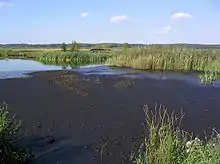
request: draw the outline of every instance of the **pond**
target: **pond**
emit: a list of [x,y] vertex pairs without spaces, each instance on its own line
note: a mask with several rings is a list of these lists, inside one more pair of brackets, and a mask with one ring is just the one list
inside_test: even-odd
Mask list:
[[201,81],[201,78],[205,78],[206,74],[201,74],[189,72],[182,72],[160,71],[151,71],[135,70],[128,68],[122,68],[110,67],[104,64],[96,65],[79,66],[76,68],[66,65],[65,67],[60,65],[54,65],[43,63],[38,62],[38,61],[18,59],[6,59],[4,60],[0,60],[0,79],[17,78],[28,76],[27,74],[29,73],[41,71],[62,70],[64,69],[73,71],[81,74],[88,75],[96,75],[100,76],[105,75],[112,75],[118,77],[130,78],[135,79],[146,79],[169,80],[178,80],[187,82],[194,85],[201,86],[209,86],[220,87],[220,80],[215,79],[211,85],[203,85]]

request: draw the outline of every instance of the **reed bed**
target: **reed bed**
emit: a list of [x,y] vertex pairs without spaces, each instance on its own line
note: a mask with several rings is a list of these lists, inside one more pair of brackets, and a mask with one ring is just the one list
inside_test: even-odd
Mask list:
[[124,49],[126,50],[115,51],[111,58],[107,59],[107,63],[112,66],[123,67],[130,67],[135,69],[158,70],[166,70],[191,71],[214,72],[220,72],[220,50],[212,49],[196,49],[180,47],[170,47],[166,46],[162,47],[152,47],[149,46],[145,47]]
[[48,63],[60,64],[61,63],[76,63],[84,64],[99,63],[103,63],[107,60],[108,56],[109,55],[102,53],[98,53],[84,52],[78,51],[80,52],[46,52],[39,56],[38,59],[43,62]]

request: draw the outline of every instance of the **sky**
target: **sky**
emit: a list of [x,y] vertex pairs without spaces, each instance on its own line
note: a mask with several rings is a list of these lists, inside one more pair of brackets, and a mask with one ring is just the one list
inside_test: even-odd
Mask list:
[[131,43],[157,44],[178,43],[191,43],[220,44],[220,0],[92,0],[5,0],[0,0],[0,44],[22,43],[43,44],[67,42],[68,43],[74,41],[89,43],[115,42],[122,43],[126,42]]

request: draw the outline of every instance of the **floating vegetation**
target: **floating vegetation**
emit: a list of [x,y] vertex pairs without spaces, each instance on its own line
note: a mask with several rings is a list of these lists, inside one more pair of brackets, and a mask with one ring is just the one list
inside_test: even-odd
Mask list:
[[218,78],[217,73],[211,72],[207,72],[203,73],[199,75],[199,79],[200,79],[202,84],[204,84],[208,85],[213,83],[215,79],[216,80]]
[[127,79],[129,80],[120,80],[114,85],[112,86],[115,88],[129,88],[135,85],[135,80]]

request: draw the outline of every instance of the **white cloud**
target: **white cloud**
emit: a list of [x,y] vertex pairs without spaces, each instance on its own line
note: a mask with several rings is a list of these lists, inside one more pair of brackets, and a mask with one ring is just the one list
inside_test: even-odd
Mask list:
[[12,4],[8,2],[2,1],[0,1],[0,7],[7,6],[11,6]]
[[85,12],[86,13],[82,13],[81,16],[83,18],[87,17],[89,14]]
[[169,33],[172,29],[173,28],[169,25],[168,25],[164,27],[163,26],[162,30],[157,33],[157,34],[161,35],[165,35]]
[[191,18],[193,17],[191,14],[182,12],[177,12],[171,15],[172,20],[173,19],[178,19]]
[[110,21],[113,22],[117,22],[129,20],[127,19],[129,18],[125,15],[117,15],[119,16],[114,16],[110,18]]

